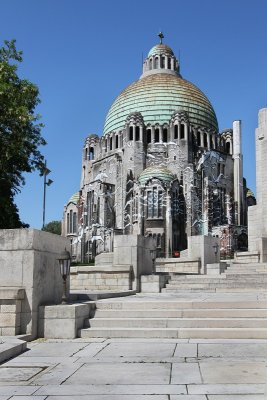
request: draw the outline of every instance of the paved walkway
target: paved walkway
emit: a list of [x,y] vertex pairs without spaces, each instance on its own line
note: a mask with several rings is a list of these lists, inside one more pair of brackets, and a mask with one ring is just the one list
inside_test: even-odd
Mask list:
[[227,340],[147,339],[78,339],[74,340],[38,340],[28,344],[29,350],[12,360],[0,365],[0,400],[64,400],[192,400],[260,400],[267,399],[266,383],[267,379],[267,340]]

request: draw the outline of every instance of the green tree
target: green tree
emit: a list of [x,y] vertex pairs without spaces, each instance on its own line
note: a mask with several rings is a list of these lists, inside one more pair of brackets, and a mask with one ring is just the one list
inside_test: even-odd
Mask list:
[[44,231],[45,231],[56,234],[61,235],[61,221],[52,221],[44,225],[45,226],[41,229]]
[[40,145],[47,144],[41,135],[41,128],[44,126],[39,121],[41,115],[35,114],[35,108],[40,103],[39,92],[37,86],[25,79],[20,79],[17,73],[18,64],[22,62],[22,52],[16,50],[15,40],[4,42],[4,46],[0,49],[0,228],[15,228],[27,226],[20,221],[17,207],[14,202],[14,197],[25,183],[24,172],[28,173],[38,169],[42,174],[44,170],[44,158],[38,149]]

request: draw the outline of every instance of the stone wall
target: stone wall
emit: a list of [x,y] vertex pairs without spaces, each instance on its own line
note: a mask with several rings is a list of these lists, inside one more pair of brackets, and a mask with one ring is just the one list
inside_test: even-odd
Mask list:
[[21,302],[20,327],[15,333],[31,334],[35,338],[37,334],[38,316],[38,309],[39,305],[60,303],[63,289],[62,279],[57,259],[62,251],[65,249],[69,250],[69,240],[58,235],[32,229],[11,229],[9,230],[0,230],[0,263],[1,267],[0,282],[0,289],[9,288],[20,289],[25,289],[25,297]]
[[114,252],[113,265],[119,266],[120,265],[132,265],[133,269],[133,274],[132,289],[139,291],[140,289],[140,275],[147,275],[152,273],[152,260],[150,250],[154,248],[154,243],[152,238],[148,237],[144,237],[140,235],[114,235]]

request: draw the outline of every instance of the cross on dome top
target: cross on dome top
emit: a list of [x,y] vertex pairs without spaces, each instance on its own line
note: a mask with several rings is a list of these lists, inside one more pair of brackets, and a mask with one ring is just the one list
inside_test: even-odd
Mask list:
[[161,45],[164,37],[164,36],[163,32],[159,32],[158,36],[160,39],[160,43]]

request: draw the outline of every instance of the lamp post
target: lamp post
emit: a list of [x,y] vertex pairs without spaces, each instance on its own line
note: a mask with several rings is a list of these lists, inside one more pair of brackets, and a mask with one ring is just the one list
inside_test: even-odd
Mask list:
[[46,166],[46,159],[45,161],[45,166],[41,175],[42,176],[43,174],[44,178],[44,182],[43,197],[43,223],[42,228],[44,228],[45,224],[45,216],[46,198],[46,186],[50,186],[53,182],[53,180],[49,179],[47,181],[47,175],[51,172]]
[[212,246],[214,250],[215,257],[216,257],[218,253],[219,247],[218,243],[216,243],[216,244]]
[[152,260],[152,273],[154,276],[155,272],[155,263],[157,251],[156,249],[152,249],[151,251],[150,249],[150,252]]
[[67,277],[69,276],[70,272],[70,260],[71,262],[70,252],[65,249],[60,255],[60,256],[58,259],[60,267],[60,272],[63,279],[63,291],[61,304],[67,304],[68,300],[67,287]]

